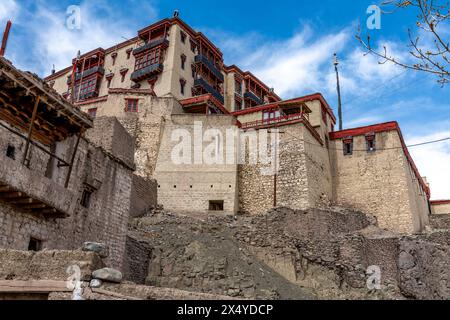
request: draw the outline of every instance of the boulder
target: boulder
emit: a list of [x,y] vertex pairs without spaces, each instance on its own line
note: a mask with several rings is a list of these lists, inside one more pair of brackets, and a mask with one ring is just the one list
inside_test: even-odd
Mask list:
[[94,271],[91,276],[95,279],[104,280],[102,281],[117,283],[121,283],[123,278],[123,276],[121,272],[117,270],[110,268],[105,268]]
[[92,279],[89,286],[92,288],[100,288],[103,284],[102,280],[96,279]]

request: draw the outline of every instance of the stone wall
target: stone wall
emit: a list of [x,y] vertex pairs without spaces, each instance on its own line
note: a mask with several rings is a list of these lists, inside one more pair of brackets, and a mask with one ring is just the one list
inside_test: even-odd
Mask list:
[[340,205],[362,211],[376,216],[380,227],[403,233],[420,232],[427,223],[428,211],[427,199],[425,193],[419,191],[419,185],[405,157],[397,131],[376,133],[376,147],[379,151],[367,152],[365,137],[361,136],[353,137],[354,151],[352,155],[344,156],[342,140],[333,140],[330,145],[331,162],[333,170],[333,201]]
[[138,217],[143,215],[153,208],[157,207],[157,184],[156,180],[151,180],[135,175],[132,176],[131,200],[130,217]]
[[[276,179],[276,191],[277,197],[276,206],[284,206],[299,209],[305,209],[319,206],[324,200],[331,198],[331,176],[328,152],[303,124],[295,124],[287,126],[280,127],[279,162],[279,168]],[[240,211],[244,213],[255,214],[263,213],[274,206],[275,178],[273,173],[260,170],[276,165],[271,162],[269,165],[261,164],[255,165],[249,164],[239,165],[239,203]],[[268,142],[268,151],[272,148]]]
[[[130,207],[130,196],[132,185],[132,168],[120,159],[125,155],[133,154],[133,145],[128,143],[120,148],[128,146],[129,150],[123,149],[116,155],[106,151],[110,145],[108,139],[95,141],[96,145],[82,138],[76,157],[68,191],[75,196],[71,204],[70,216],[64,219],[56,219],[49,216],[36,215],[26,210],[2,202],[0,206],[0,247],[22,250],[27,250],[31,237],[40,240],[44,249],[72,249],[80,247],[84,241],[103,242],[110,246],[111,254],[107,261],[111,265],[117,268],[121,268],[122,260],[125,249],[125,240]],[[63,188],[66,178],[68,168],[58,166],[56,161],[49,161],[49,156],[33,147],[30,166],[35,181],[42,181],[41,186],[49,185],[50,190]],[[57,144],[55,150],[60,157],[69,161],[75,144],[75,137]],[[125,132],[118,130],[115,120],[111,119],[108,126],[106,122],[101,127],[118,141],[128,141],[126,137],[120,138]],[[2,132],[0,139],[2,145],[9,143],[17,143],[16,147],[19,151],[15,160],[7,159],[11,161],[20,161],[21,144],[10,133]],[[87,184],[93,191],[87,209],[80,204],[82,195]],[[117,149],[113,148],[112,153]]]
[[[236,195],[237,181],[237,165],[235,160],[229,165],[226,160],[229,151],[226,145],[228,141],[227,134],[227,129],[235,129],[235,117],[227,116],[210,116],[186,114],[184,115],[173,115],[166,122],[154,177],[158,182],[158,200],[166,209],[181,212],[207,213],[209,209],[209,201],[224,201],[224,208],[223,213],[234,214],[237,209]],[[204,156],[211,146],[217,151],[218,161],[209,164]],[[221,137],[220,142],[217,143],[204,135],[208,132]],[[172,156],[174,152],[183,159],[179,164]],[[230,153],[234,153],[235,149],[233,147]],[[185,149],[177,148],[181,146],[180,142]],[[199,142],[195,143],[197,136]],[[234,135],[230,140],[235,140]],[[183,137],[177,135],[183,133]]]

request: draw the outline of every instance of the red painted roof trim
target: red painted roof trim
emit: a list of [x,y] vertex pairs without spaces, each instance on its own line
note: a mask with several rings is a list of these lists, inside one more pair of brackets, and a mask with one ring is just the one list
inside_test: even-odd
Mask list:
[[[298,103],[305,102],[315,100],[321,100],[321,96],[324,102],[326,102],[323,98],[321,94],[316,94],[312,95],[296,98],[291,99],[277,102],[264,105],[233,112],[233,115],[239,116],[242,115],[249,114],[257,112],[264,111],[276,108],[285,103],[300,102]],[[334,116],[330,108],[331,115],[330,113],[330,116],[335,120]],[[325,107],[329,106],[326,103]]]
[[430,201],[431,205],[445,205],[450,204],[450,200],[432,200],[434,201]]
[[388,123],[384,123],[367,126],[355,128],[332,132],[330,134],[330,139],[332,140],[339,139],[351,136],[355,136],[364,135],[368,133],[374,132],[375,133],[388,131],[395,130],[399,127],[397,122],[386,122]]
[[227,115],[231,115],[231,113],[214,97],[210,94],[205,94],[203,95],[194,97],[186,99],[180,100],[179,101],[180,104],[184,107],[188,107],[189,105],[202,103],[206,103],[210,101],[220,109],[223,113]]
[[89,99],[84,101],[74,103],[75,106],[82,106],[96,103],[101,102],[107,101],[108,100],[108,96],[106,95],[104,96],[98,97]]
[[417,167],[415,164],[413,159],[408,150],[398,123],[394,121],[395,122],[389,122],[368,126],[356,128],[333,132],[330,133],[330,140],[342,139],[346,137],[361,136],[372,132],[377,133],[391,131],[397,131],[401,142],[403,151],[417,178],[422,187],[425,191],[427,195],[428,199],[430,199],[430,189],[421,176]]

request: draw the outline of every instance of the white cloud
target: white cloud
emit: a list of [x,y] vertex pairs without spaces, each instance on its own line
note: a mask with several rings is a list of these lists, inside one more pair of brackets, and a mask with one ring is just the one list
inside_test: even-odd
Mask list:
[[[1,0],[0,5],[0,22],[4,23],[3,22],[9,19],[14,19],[15,15],[17,15],[18,11],[19,11],[19,7],[16,1],[14,0]],[[1,29],[3,29],[3,26],[0,26]]]
[[[448,141],[410,148],[410,152],[422,176],[425,176],[430,184],[432,199],[450,199],[450,189],[449,185],[450,179],[450,141]],[[445,138],[450,137],[450,131],[441,131],[441,132],[430,134],[426,136],[412,136],[406,140],[409,145],[429,141],[433,141]]]

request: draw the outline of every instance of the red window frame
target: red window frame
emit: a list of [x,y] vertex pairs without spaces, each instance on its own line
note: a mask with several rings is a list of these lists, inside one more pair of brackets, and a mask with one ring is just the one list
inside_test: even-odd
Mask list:
[[139,112],[139,99],[125,99],[125,112],[135,113]]
[[92,109],[88,109],[87,113],[92,117],[94,118],[96,117],[97,109],[98,108],[90,108]]
[[160,62],[161,60],[161,50],[160,48],[156,48],[141,54],[136,57],[135,66],[135,71],[141,70],[149,66]]
[[97,76],[95,75],[93,76],[82,80],[82,82],[76,85],[74,91],[77,98],[81,97],[89,93],[94,92],[96,91],[97,87]]

